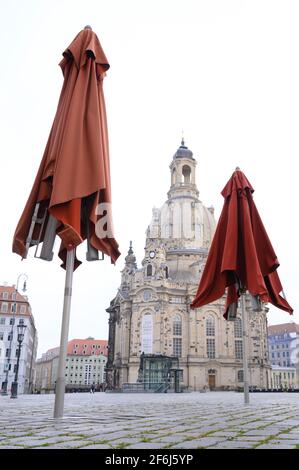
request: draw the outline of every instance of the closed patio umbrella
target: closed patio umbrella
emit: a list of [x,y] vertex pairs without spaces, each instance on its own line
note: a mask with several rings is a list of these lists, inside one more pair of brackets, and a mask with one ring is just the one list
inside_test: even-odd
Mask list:
[[[259,311],[261,307],[261,302],[265,303],[270,302],[275,306],[292,314],[293,310],[284,297],[281,283],[277,271],[279,264],[277,257],[253,200],[252,194],[254,190],[241,169],[237,168],[223,189],[224,205],[216,229],[209,252],[207,260],[198,288],[197,293],[191,305],[193,309],[210,303],[222,297],[227,290],[224,318],[229,319],[236,317],[238,299],[241,294],[243,326],[243,337],[246,336],[245,302],[244,297],[246,290],[250,293],[254,302],[254,310]],[[245,402],[249,402],[247,375],[247,361],[244,341],[243,347],[244,369],[244,384]]]
[[64,78],[63,85],[55,117],[42,160],[29,197],[15,232],[13,242],[13,251],[25,259],[31,245],[36,247],[35,256],[40,245],[40,258],[50,261],[53,257],[53,246],[57,234],[61,240],[59,255],[63,262],[62,267],[66,269],[66,282],[61,337],[59,367],[56,390],[54,417],[62,417],[65,385],[64,370],[66,355],[73,271],[82,263],[76,258],[76,247],[87,239],[87,261],[99,260],[99,251],[109,256],[114,264],[120,254],[113,232],[111,201],[111,188],[108,137],[105,104],[103,90],[103,81],[109,64],[96,34],[87,25],[65,50],[60,65]]

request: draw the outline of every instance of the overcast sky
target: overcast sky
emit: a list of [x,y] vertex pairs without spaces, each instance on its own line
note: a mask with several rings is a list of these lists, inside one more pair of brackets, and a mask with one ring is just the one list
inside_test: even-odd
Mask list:
[[[83,264],[75,273],[69,339],[91,336],[100,339],[108,338],[108,315],[105,310],[116,293],[120,282],[120,274],[131,239],[140,266],[144,251],[146,229],[151,219],[152,206],[160,207],[165,201],[170,184],[169,164],[180,142],[183,128],[186,143],[198,161],[197,182],[202,202],[207,206],[214,205],[217,219],[224,203],[220,193],[236,166],[240,166],[255,189],[254,198],[281,265],[278,271],[288,300],[295,310],[293,317],[271,306],[268,318],[270,325],[294,320],[298,323],[298,195],[299,179],[298,165],[299,147],[299,1],[235,0],[125,0],[50,0],[1,0],[0,35],[1,59],[0,90],[1,210],[0,282],[16,283],[18,275],[23,272],[28,275],[28,293],[39,335],[38,357],[48,349],[59,345],[65,273],[57,257],[50,263],[33,258],[33,248],[28,259],[23,261],[11,251],[13,234],[34,180],[48,137],[55,113],[63,81],[59,64],[63,51],[86,24],[90,24],[98,36],[111,66],[104,81],[104,88],[109,131],[114,227],[122,255],[114,266],[108,261]],[[85,260],[85,246],[78,251],[81,259]]]

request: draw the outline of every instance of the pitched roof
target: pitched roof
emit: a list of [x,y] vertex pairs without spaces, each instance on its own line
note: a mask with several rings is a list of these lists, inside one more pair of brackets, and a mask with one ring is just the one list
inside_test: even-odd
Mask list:
[[[5,292],[9,293],[8,294],[8,299],[5,301],[15,301],[13,300],[12,299],[12,293],[13,295],[16,291],[16,287],[14,285],[12,286],[8,286],[0,285],[0,300],[4,300],[2,294]],[[19,291],[17,293],[16,300],[20,302],[29,303],[26,295],[22,295]]]
[[91,355],[101,355],[99,354],[107,355],[107,351],[108,341],[106,340],[98,340],[92,339],[86,338],[88,339],[74,339],[68,342],[67,354],[73,354],[90,356]]
[[295,332],[299,334],[299,325],[294,322],[290,322],[292,323],[288,323],[273,325],[268,326],[268,334],[271,335],[287,333]]

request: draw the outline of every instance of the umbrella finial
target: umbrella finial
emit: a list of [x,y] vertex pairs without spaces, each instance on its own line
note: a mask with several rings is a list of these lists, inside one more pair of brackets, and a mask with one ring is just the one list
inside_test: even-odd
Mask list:
[[235,169],[235,171],[240,171],[240,167],[238,165]]
[[92,27],[90,25],[86,25],[84,28],[84,29],[88,29],[92,30]]
[[181,146],[184,147],[185,146],[184,135],[184,131],[182,128],[182,133]]

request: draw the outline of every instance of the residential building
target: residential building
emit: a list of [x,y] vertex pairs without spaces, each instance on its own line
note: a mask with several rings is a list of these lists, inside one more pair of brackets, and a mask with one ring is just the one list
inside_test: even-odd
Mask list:
[[[74,339],[68,342],[65,370],[66,385],[67,389],[88,389],[92,384],[99,385],[105,383],[105,377],[104,373],[107,360],[107,340],[97,340],[89,336],[87,339]],[[54,348],[49,350],[38,359],[36,367],[37,371],[36,377],[35,390],[45,392],[54,391],[57,377],[59,357],[59,348]]]
[[27,393],[32,393],[35,371],[35,363],[38,340],[37,331],[35,326],[34,319],[27,296],[21,294],[17,291],[15,286],[1,285],[0,288],[0,383],[2,390],[7,380],[7,391],[10,392],[11,388],[11,384],[14,380],[19,350],[17,327],[18,323],[23,323],[26,327],[24,339],[21,345],[21,352],[19,360],[18,381],[18,394]]
[[[181,385],[190,390],[198,390],[203,388],[235,390],[243,386],[243,336],[240,307],[235,321],[228,321],[223,318],[225,298],[221,299],[199,309],[191,310],[190,305],[195,296],[216,225],[213,208],[204,206],[199,197],[199,191],[196,184],[196,161],[183,140],[170,163],[170,187],[167,200],[160,209],[154,207],[151,222],[146,232],[145,254],[139,269],[131,243],[121,275],[121,284],[107,311],[109,315],[108,361],[106,370],[109,388],[122,389],[124,384],[135,384],[142,376],[142,363],[148,364],[147,381],[173,373],[180,377]],[[267,388],[270,380],[270,365],[268,359],[266,306],[261,313],[252,312],[250,296],[246,296],[246,307],[248,312],[249,352],[249,380],[251,388]],[[171,358],[179,359],[176,371],[172,371],[174,362]],[[169,370],[166,375],[163,371],[165,364],[169,364]]]
[[269,361],[274,365],[281,367],[295,367],[299,370],[299,325],[294,322],[286,323],[268,326]]
[[296,367],[286,366],[285,367],[277,365],[272,365],[271,376],[271,380],[270,387],[271,389],[284,390],[289,389],[293,390],[295,389],[299,389],[299,369],[296,369]]

